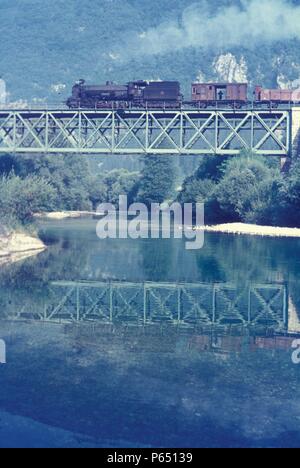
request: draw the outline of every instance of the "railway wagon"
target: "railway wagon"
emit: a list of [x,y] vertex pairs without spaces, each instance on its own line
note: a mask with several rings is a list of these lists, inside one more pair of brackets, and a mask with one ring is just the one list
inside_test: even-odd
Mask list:
[[247,83],[192,83],[192,102],[197,103],[202,107],[214,105],[221,101],[221,102],[230,104],[234,103],[239,104],[245,104],[248,100],[248,87]]
[[255,98],[256,102],[267,102],[280,104],[283,103],[300,103],[300,88],[296,89],[265,89],[260,86],[256,86],[254,94],[255,94]]
[[294,101],[293,97],[294,92],[293,90],[285,89],[265,89],[260,86],[256,86],[255,89],[255,101],[260,102],[265,102],[284,103],[288,103]]
[[255,351],[259,349],[263,349],[276,350],[274,349],[288,351],[292,349],[292,344],[295,339],[295,337],[291,336],[287,336],[281,335],[283,336],[260,337],[258,337],[252,338],[251,345],[251,351]]

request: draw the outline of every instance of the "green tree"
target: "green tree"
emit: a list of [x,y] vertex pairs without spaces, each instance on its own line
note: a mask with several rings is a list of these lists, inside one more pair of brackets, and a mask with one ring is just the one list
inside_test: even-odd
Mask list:
[[128,202],[131,203],[135,199],[137,191],[139,179],[139,172],[130,172],[125,169],[116,169],[100,175],[102,177],[96,176],[90,178],[89,196],[95,209],[99,203],[107,202],[117,204],[119,200],[119,195],[128,195]]
[[185,179],[183,183],[182,188],[178,196],[178,200],[183,203],[186,202],[203,202],[207,201],[212,197],[218,183],[223,174],[223,167],[226,160],[224,157],[214,156],[207,156],[209,155],[203,157],[201,163],[195,172],[195,173]]
[[173,197],[175,192],[176,172],[176,168],[172,156],[164,156],[148,155],[143,158],[144,165],[141,172],[141,176],[137,196],[137,200],[146,204],[157,203],[161,203]]
[[14,155],[6,154],[2,154],[4,155],[0,155],[0,175],[7,175],[12,171],[14,170],[15,166],[15,159]]
[[118,203],[120,195],[128,195],[128,202],[131,203],[136,195],[138,185],[139,181],[139,172],[130,172],[124,169],[118,169],[109,172],[104,176],[103,181],[106,188],[106,199],[102,201],[107,201],[116,204]]
[[36,175],[29,176],[23,179],[13,173],[12,173],[7,176],[3,176],[0,180],[0,213],[2,222],[10,226],[18,222],[23,224],[31,220],[34,213],[41,211],[53,209],[57,195],[55,188],[47,180]]
[[218,202],[228,221],[237,221],[273,224],[277,222],[277,206],[278,196],[281,180],[279,169],[274,169],[267,164],[262,158],[252,157],[242,155],[227,162],[224,168],[224,174],[218,186],[215,194]]
[[32,157],[16,157],[14,166],[16,174],[25,179],[29,174],[35,174],[45,179],[55,188],[57,195],[54,206],[56,210],[87,210],[91,209],[91,202],[89,198],[90,178],[89,166],[87,160],[81,155],[43,155]]
[[225,221],[224,215],[221,210],[215,194],[217,189],[218,183],[223,174],[223,168],[226,158],[218,156],[204,156],[200,165],[193,175],[187,178],[184,182],[181,190],[178,196],[178,201],[181,203],[205,203],[205,220],[208,224]]
[[284,224],[290,226],[300,226],[300,219],[299,215],[300,209],[300,160],[296,159],[292,164],[289,171],[283,178],[282,183],[280,187],[280,198],[281,218]]

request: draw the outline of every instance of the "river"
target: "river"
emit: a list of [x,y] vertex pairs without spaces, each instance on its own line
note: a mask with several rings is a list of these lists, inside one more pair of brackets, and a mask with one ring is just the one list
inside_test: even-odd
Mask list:
[[98,240],[93,219],[40,223],[40,236],[48,246],[47,251],[19,263],[1,268],[0,274],[0,338],[6,346],[6,364],[0,364],[0,446],[57,447],[224,447],[300,446],[300,366],[292,362],[292,343],[300,334],[300,239],[263,238],[213,233],[206,233],[204,247],[198,251],[186,251],[184,239]]

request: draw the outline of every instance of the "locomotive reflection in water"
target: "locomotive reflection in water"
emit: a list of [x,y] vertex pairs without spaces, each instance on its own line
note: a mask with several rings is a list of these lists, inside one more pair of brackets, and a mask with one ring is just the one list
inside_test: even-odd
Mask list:
[[131,108],[168,109],[177,109],[182,107],[195,108],[207,108],[226,107],[238,109],[251,105],[256,108],[264,107],[271,108],[276,108],[280,105],[300,104],[300,90],[265,89],[260,86],[256,86],[249,100],[248,83],[192,83],[191,100],[185,100],[180,89],[180,83],[176,81],[147,81],[143,80],[135,81],[122,85],[115,84],[111,82],[101,85],[87,85],[82,78],[72,87],[72,94],[65,103],[70,108],[103,109],[127,109]]

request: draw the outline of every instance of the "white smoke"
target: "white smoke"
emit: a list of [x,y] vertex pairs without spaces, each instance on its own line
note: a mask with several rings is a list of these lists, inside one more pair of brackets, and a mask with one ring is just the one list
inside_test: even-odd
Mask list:
[[181,50],[188,47],[198,47],[215,49],[238,46],[250,47],[281,40],[300,39],[300,5],[296,5],[290,0],[241,0],[239,4],[220,8],[212,11],[208,1],[202,0],[192,5],[183,12],[181,19],[177,22],[162,23],[158,27],[149,29],[136,37],[129,45],[129,52],[134,55],[145,54],[161,54]]

